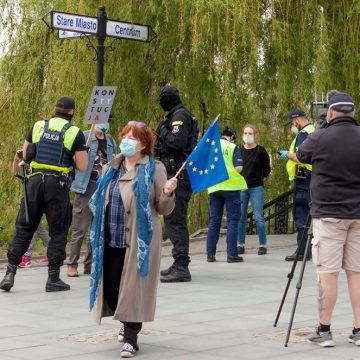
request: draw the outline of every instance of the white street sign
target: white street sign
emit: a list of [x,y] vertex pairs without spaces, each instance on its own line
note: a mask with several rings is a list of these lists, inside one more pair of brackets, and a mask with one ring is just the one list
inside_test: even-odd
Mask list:
[[57,29],[62,30],[66,30],[74,32],[84,32],[89,33],[96,34],[98,29],[98,19],[94,17],[90,17],[76,14],[63,13],[61,12],[51,11],[51,27]]
[[87,33],[73,32],[74,31],[59,30],[58,33],[58,38],[62,40],[64,39],[68,39],[77,38],[84,36],[94,36],[94,34]]
[[107,123],[109,118],[114,99],[116,94],[117,88],[116,86],[95,86],[93,89],[88,106],[84,119],[84,124],[100,124]]
[[135,24],[110,20],[107,21],[106,34],[108,36],[118,38],[122,38],[132,40],[147,42],[149,39],[149,27],[144,25]]

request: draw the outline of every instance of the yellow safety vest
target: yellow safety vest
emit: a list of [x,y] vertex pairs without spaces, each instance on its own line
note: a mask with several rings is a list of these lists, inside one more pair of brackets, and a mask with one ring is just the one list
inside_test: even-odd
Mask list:
[[[64,135],[63,143],[65,148],[70,152],[77,135],[80,130],[78,127],[72,125],[71,127],[67,129]],[[34,169],[47,169],[56,171],[64,173],[69,173],[70,169],[69,167],[58,166],[54,165],[40,163],[34,160],[30,162],[30,167]],[[36,144],[39,142],[44,132],[45,120],[40,120],[35,123],[33,128],[32,135],[32,143]],[[64,126],[68,121],[62,118],[58,117],[54,117],[49,120],[49,129],[56,131],[61,131]]]
[[219,190],[228,191],[233,191],[246,190],[247,188],[246,180],[236,170],[233,163],[233,156],[236,145],[224,139],[220,139],[221,147],[224,160],[226,168],[228,173],[229,179],[222,182],[209,188],[208,191],[209,194]]
[[[305,167],[307,170],[312,171],[312,165],[303,163],[295,162],[289,159],[286,164],[286,169],[288,173],[290,181],[294,180],[297,172],[298,167]],[[314,132],[315,131],[315,127],[311,124],[310,124],[306,126],[298,133],[305,133],[310,134]],[[298,134],[293,140],[290,146],[289,151],[291,153],[295,153],[295,145]]]

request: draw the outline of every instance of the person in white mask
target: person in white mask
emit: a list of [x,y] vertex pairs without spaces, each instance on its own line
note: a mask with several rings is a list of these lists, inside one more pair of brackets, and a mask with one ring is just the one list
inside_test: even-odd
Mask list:
[[[73,206],[72,225],[73,229],[69,256],[67,263],[67,276],[72,277],[78,277],[78,263],[83,241],[88,231],[92,219],[92,215],[87,203],[96,189],[97,182],[102,173],[103,166],[110,162],[116,154],[116,143],[112,136],[108,133],[109,129],[109,123],[95,124],[95,130],[89,142],[88,161],[88,166],[86,171],[81,173],[77,171],[75,173],[75,178],[72,184],[71,189],[75,194]],[[91,250],[89,246],[84,261],[84,274],[90,274],[91,270]],[[84,133],[86,141],[91,131],[86,130]],[[112,116],[110,115],[109,122]]]
[[[313,133],[315,131],[315,127],[310,123],[304,111],[300,109],[293,109],[288,115],[285,125],[291,125],[291,130],[295,137],[290,146],[289,151],[281,150],[278,152],[280,160],[287,160],[286,169],[288,173],[290,181],[294,181],[294,204],[293,215],[294,221],[297,231],[297,241],[298,249],[292,254],[285,257],[285,261],[294,261],[296,257],[297,251],[299,254],[299,260],[303,260],[304,256],[306,241],[302,241],[303,237],[307,237],[308,230],[306,225],[310,210],[310,182],[312,169],[312,165],[300,163],[296,156],[296,152],[299,146],[305,141],[309,134]],[[310,259],[308,255],[307,260]]]
[[245,248],[246,228],[248,205],[250,200],[256,222],[257,233],[259,237],[259,242],[258,255],[265,255],[267,252],[267,243],[266,230],[263,211],[264,199],[264,180],[270,173],[270,158],[265,148],[257,144],[258,138],[258,132],[256,127],[250,123],[244,126],[242,139],[244,144],[241,148],[241,154],[243,161],[243,169],[242,173],[247,183],[248,189],[241,192],[241,215],[238,230],[238,250],[240,254],[245,254]]

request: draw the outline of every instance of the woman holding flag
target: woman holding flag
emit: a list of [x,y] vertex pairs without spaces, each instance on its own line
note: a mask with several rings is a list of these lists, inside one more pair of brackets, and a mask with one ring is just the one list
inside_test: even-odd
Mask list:
[[174,209],[175,201],[174,191],[177,185],[176,178],[167,179],[164,164],[153,159],[152,152],[154,139],[152,131],[144,123],[131,121],[121,131],[120,155],[114,158],[104,170],[104,174],[89,204],[94,216],[90,234],[91,247],[93,252],[90,291],[90,310],[94,308],[94,313],[97,323],[101,322],[102,317],[111,316],[124,324],[118,339],[125,342],[121,351],[121,357],[133,357],[139,349],[137,339],[143,322],[153,321],[155,310],[157,286],[159,277],[161,246],[161,233],[160,214],[167,215]]

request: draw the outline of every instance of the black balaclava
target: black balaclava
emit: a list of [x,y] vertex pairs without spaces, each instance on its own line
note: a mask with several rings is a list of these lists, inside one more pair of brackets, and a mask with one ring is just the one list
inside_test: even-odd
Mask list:
[[161,96],[160,95],[159,103],[163,110],[167,112],[169,111],[176,106],[182,103],[181,102],[179,95],[169,94],[165,94]]

